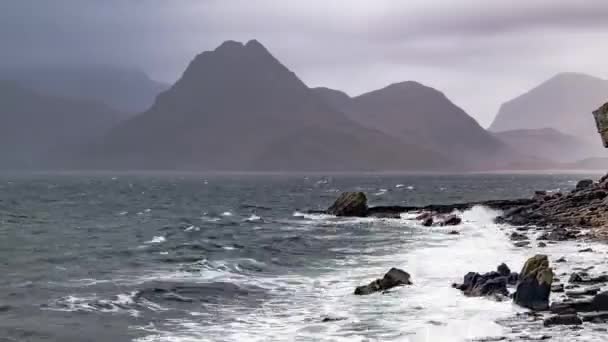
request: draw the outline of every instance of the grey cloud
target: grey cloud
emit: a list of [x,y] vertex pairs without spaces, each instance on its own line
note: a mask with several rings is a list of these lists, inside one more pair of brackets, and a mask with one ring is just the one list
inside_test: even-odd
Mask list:
[[5,0],[0,3],[0,67],[35,64],[117,64],[139,67],[159,79],[171,81],[177,78],[194,55],[213,48],[226,39],[245,40],[255,38],[266,44],[275,55],[310,84],[337,87],[354,94],[392,82],[415,79],[437,87],[487,125],[501,102],[560,71],[582,71],[605,77],[603,64],[608,48],[604,48],[602,39],[608,32],[608,2],[604,0],[573,1],[569,0],[366,0],[295,0],[285,1],[263,0],[58,0],[48,1],[26,0]]

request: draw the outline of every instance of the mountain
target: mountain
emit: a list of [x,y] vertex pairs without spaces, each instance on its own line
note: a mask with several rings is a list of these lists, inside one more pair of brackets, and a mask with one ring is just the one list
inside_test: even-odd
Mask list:
[[118,126],[90,152],[96,168],[167,169],[186,169],[228,171],[346,171],[381,170],[429,170],[450,167],[449,161],[428,149],[394,139],[376,130],[362,127],[338,110],[334,109],[270,54],[264,46],[254,40],[244,44],[228,40],[213,51],[203,52],[192,61],[178,81],[168,90],[160,94],[150,109]]
[[147,75],[140,71],[126,68],[105,66],[78,66],[72,67],[43,67],[19,68],[0,70],[0,79],[17,81],[23,86],[40,93],[70,99],[102,103],[123,113],[139,113],[148,109],[153,103],[155,98],[159,93],[168,88],[165,84],[151,80]]
[[580,139],[574,136],[565,134],[553,128],[544,128],[540,129],[524,129],[499,132],[493,134],[503,142],[521,153],[548,159],[556,162],[569,163],[588,158],[591,156],[602,156],[604,152],[600,143],[594,145],[583,139]]
[[36,93],[12,81],[0,81],[0,169],[49,168],[61,168],[69,155],[83,145],[101,137],[112,126],[119,122],[124,114],[118,113],[103,105],[81,101],[59,98]]
[[476,169],[491,169],[508,168],[514,161],[525,162],[526,157],[520,155],[485,130],[469,115],[450,101],[443,93],[416,82],[409,81],[395,84],[352,98],[342,92],[325,88],[318,88],[314,90],[318,95],[359,123],[367,127],[379,130],[406,143],[415,143],[440,152],[447,156],[456,157],[469,167]]
[[592,114],[594,110],[604,103],[608,97],[608,81],[587,75],[576,73],[561,73],[526,93],[503,104],[489,130],[495,132],[522,129],[552,128],[564,133],[586,140],[595,145],[601,145]]

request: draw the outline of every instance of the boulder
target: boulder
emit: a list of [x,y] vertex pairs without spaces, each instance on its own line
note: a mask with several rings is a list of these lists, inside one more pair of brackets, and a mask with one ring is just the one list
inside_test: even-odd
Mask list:
[[462,284],[452,284],[453,287],[462,291],[467,296],[475,297],[484,296],[492,296],[507,297],[509,293],[506,286],[517,282],[518,274],[510,271],[509,267],[503,263],[497,267],[497,271],[488,272],[483,274],[475,272],[470,272],[465,275]]
[[592,113],[594,117],[596,124],[597,129],[602,141],[604,147],[608,148],[608,102],[602,106]]
[[355,295],[366,295],[371,294],[376,292],[385,291],[398,286],[411,285],[412,283],[410,279],[411,277],[408,273],[402,270],[395,268],[391,268],[384,276],[383,278],[374,280],[374,281],[367,285],[357,287],[354,292]]
[[428,217],[422,221],[422,225],[426,227],[431,227],[433,225],[434,221],[432,217]]
[[588,284],[592,285],[595,284],[599,284],[608,282],[608,275],[603,274],[603,275],[594,276],[590,276],[588,273],[584,272],[575,272],[573,273],[572,273],[568,281],[569,283],[578,284]]
[[579,181],[576,186],[576,190],[582,190],[587,189],[592,187],[594,183],[594,181],[590,179],[586,179]]
[[584,322],[575,314],[564,314],[562,315],[557,315],[546,318],[543,322],[543,325],[547,327],[551,326],[560,325],[580,325]]
[[455,215],[448,215],[448,216],[444,218],[444,220],[439,224],[442,226],[453,226],[458,225],[462,223],[462,219],[459,217]]
[[362,192],[346,192],[341,194],[337,200],[328,208],[327,213],[332,215],[339,216],[362,217],[366,216],[368,211],[367,200],[366,195]]
[[555,313],[582,312],[597,312],[608,311],[608,291],[599,293],[590,299],[579,300],[556,303],[557,302],[552,303],[550,310]]
[[549,299],[553,278],[553,272],[549,265],[549,261],[547,255],[536,255],[526,261],[519,275],[519,280],[516,287],[516,291],[513,298],[516,304],[533,310],[546,310],[549,306]]

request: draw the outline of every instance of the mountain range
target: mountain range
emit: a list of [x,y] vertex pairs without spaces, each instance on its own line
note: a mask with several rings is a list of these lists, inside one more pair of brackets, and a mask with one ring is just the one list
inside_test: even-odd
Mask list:
[[602,164],[602,148],[596,135],[590,111],[608,97],[603,87],[606,81],[580,74],[560,74],[529,92],[504,104],[488,132],[440,91],[413,81],[397,83],[354,97],[341,91],[327,88],[310,88],[256,40],[245,43],[227,41],[214,50],[204,52],[194,58],[178,81],[171,86],[152,81],[144,73],[122,68],[103,69],[53,68],[0,71],[0,78],[14,80],[0,82],[0,161],[0,168],[47,168],[236,171],[431,171],[448,172],[559,168]]
[[15,81],[21,85],[36,92],[62,98],[92,102],[103,104],[117,111],[127,114],[133,114],[143,112],[149,108],[158,94],[170,86],[166,84],[152,80],[144,73],[136,69],[114,66],[84,65],[82,66],[42,66],[5,69],[0,69],[0,79]]

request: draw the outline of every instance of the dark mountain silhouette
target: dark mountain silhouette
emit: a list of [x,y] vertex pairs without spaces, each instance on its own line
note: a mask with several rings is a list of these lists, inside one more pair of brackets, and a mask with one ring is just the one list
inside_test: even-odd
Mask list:
[[70,99],[99,102],[124,113],[139,113],[148,109],[153,103],[155,98],[159,93],[168,88],[168,85],[151,80],[147,75],[140,71],[126,68],[105,66],[84,66],[74,67],[43,67],[19,68],[7,70],[0,70],[0,79],[13,80],[18,82],[23,86],[31,89],[39,93]]
[[449,167],[449,162],[435,153],[416,145],[404,143],[375,130],[362,127],[328,104],[278,61],[257,40],[244,44],[228,40],[215,50],[201,53],[191,62],[179,81],[168,90],[160,94],[152,108],[116,128],[92,151],[97,168],[189,169],[220,170],[278,171],[309,170],[338,171],[383,170],[427,170]]
[[93,140],[100,138],[113,125],[117,123],[123,115],[103,105],[81,101],[77,101],[38,94],[12,81],[0,81],[0,169],[49,168],[63,168],[65,162],[71,153]]
[[362,125],[379,130],[408,143],[416,143],[440,152],[446,155],[456,157],[471,168],[478,169],[493,169],[508,168],[512,162],[525,163],[528,158],[518,154],[485,130],[463,110],[455,105],[441,92],[416,82],[410,81],[396,84],[352,98],[341,92],[325,88],[316,88],[315,92],[326,99],[326,101],[347,114]]
[[497,132],[510,130],[523,129],[553,128],[561,132],[586,140],[595,145],[602,146],[595,127],[594,120],[591,113],[605,102],[608,95],[608,81],[587,75],[576,73],[561,73],[526,93],[502,105],[494,121],[490,127],[491,131]]
[[571,135],[564,134],[552,128],[544,128],[542,129],[530,129],[514,130],[494,133],[495,136],[505,143],[523,154],[526,154],[543,158],[558,162],[571,163],[588,158],[592,156],[602,156],[604,152],[600,143],[593,145],[584,140]]

